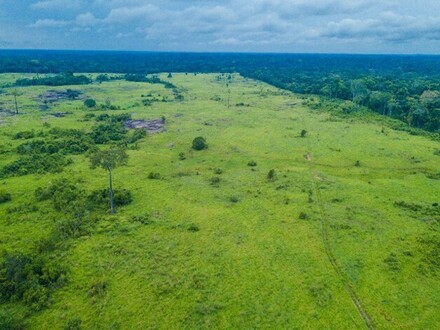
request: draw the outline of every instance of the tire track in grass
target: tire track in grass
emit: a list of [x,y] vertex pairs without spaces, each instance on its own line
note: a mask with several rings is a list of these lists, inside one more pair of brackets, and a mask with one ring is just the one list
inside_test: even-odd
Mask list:
[[[308,168],[311,178],[313,192],[315,196],[319,212],[321,235],[325,252],[330,263],[333,269],[340,279],[344,287],[349,295],[359,314],[364,321],[368,329],[372,330],[376,329],[373,320],[369,315],[360,299],[352,282],[348,276],[344,272],[340,266],[332,250],[328,234],[328,216],[323,203],[320,189],[317,180],[316,172],[314,169],[312,157],[312,146],[309,138],[305,137],[307,144],[308,153],[304,156],[308,164]],[[307,129],[306,122],[304,116],[301,116],[304,128]]]

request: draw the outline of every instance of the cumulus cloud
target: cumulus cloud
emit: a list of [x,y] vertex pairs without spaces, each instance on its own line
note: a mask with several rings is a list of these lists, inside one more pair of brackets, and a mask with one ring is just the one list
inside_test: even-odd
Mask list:
[[[291,51],[337,51],[345,45],[346,53],[367,44],[371,45],[370,50],[377,52],[386,47],[387,51],[396,45],[406,44],[410,52],[413,45],[431,42],[425,49],[440,51],[440,13],[440,0],[424,0],[423,5],[413,0],[191,0],[36,0],[10,1],[0,0],[0,8],[7,12],[8,23],[15,26],[41,28],[40,33],[53,34],[52,40],[58,40],[66,33],[75,32],[75,38],[69,39],[84,47],[94,48],[98,40],[101,46],[113,49],[119,47],[154,50],[156,45],[161,45],[161,50],[259,50],[276,51],[280,49]],[[15,22],[13,18],[23,18],[23,10],[27,10],[25,23]],[[124,41],[123,45],[115,40]],[[298,45],[305,47],[298,50]]]
[[345,19],[336,22],[334,21],[330,22],[318,36],[336,39],[365,40],[384,42],[402,42],[420,39],[431,40],[440,40],[440,18],[428,17],[419,17],[399,15],[391,12],[386,12],[381,14],[377,18],[371,19]]
[[30,27],[39,28],[56,28],[63,27],[70,24],[69,23],[63,20],[47,19],[39,19],[34,23],[29,25]]
[[112,9],[108,15],[104,20],[104,22],[109,23],[124,23],[130,21],[143,19],[164,17],[159,7],[152,5],[148,4],[140,7],[121,7]]
[[45,1],[40,1],[33,3],[29,6],[33,9],[60,9],[73,8],[77,8],[81,7],[84,3],[83,1],[79,0],[43,0]]
[[77,25],[84,27],[88,26],[92,26],[96,25],[101,21],[95,17],[92,13],[88,12],[87,12],[77,16],[75,21]]

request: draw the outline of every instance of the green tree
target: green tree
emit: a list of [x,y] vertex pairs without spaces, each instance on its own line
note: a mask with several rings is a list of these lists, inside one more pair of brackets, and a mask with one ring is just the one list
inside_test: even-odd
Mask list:
[[112,170],[117,167],[121,165],[126,165],[128,158],[128,156],[125,151],[126,150],[120,149],[111,148],[107,150],[97,150],[89,155],[92,168],[100,167],[108,171],[109,177],[109,192],[110,198],[111,214],[115,214],[114,197],[114,193],[112,183]]
[[88,98],[90,99],[86,99],[84,102],[84,105],[89,108],[92,108],[96,106],[96,101],[94,99]]
[[202,150],[208,148],[208,144],[206,142],[205,138],[199,136],[199,137],[194,138],[193,142],[192,143],[192,148],[195,150]]
[[19,114],[19,110],[18,106],[17,97],[22,95],[22,93],[20,93],[15,87],[11,94],[14,96],[15,113],[18,114]]

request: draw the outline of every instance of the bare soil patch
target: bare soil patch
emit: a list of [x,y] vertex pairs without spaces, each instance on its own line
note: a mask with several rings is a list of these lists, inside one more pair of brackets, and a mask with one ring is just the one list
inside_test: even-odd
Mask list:
[[161,119],[154,119],[152,120],[130,120],[125,122],[124,125],[127,129],[138,129],[142,128],[146,130],[148,134],[149,133],[156,133],[164,131],[164,128],[165,120]]
[[80,94],[83,94],[79,91],[73,91],[63,90],[48,90],[48,91],[38,96],[38,99],[45,104],[49,104],[64,100],[70,99],[72,100],[85,98]]

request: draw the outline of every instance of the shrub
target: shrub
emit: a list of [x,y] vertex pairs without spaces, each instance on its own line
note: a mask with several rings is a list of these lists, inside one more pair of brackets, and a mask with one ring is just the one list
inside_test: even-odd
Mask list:
[[145,129],[141,128],[139,129],[135,129],[131,135],[127,140],[127,143],[134,143],[146,137],[147,135],[147,133]]
[[305,137],[307,133],[308,132],[304,129],[302,129],[300,133],[300,137]]
[[108,285],[107,281],[103,280],[99,280],[91,286],[88,292],[88,296],[92,298],[105,296],[105,295],[107,291]]
[[[92,208],[98,208],[109,207],[110,203],[109,190],[107,189],[102,189],[100,190],[96,190],[87,196],[87,200]],[[115,206],[122,206],[130,204],[132,201],[132,196],[130,191],[126,189],[119,190],[114,190],[114,202]]]
[[194,224],[190,224],[187,229],[188,231],[193,232],[198,232],[200,229],[198,225]]
[[64,328],[64,330],[81,330],[82,328],[81,323],[82,325],[82,321],[80,317],[74,317],[69,320]]
[[131,219],[132,222],[138,222],[142,224],[147,225],[153,223],[153,222],[150,215],[148,214],[141,214],[143,215],[136,216],[132,216]]
[[304,212],[300,212],[299,216],[299,220],[300,219],[304,220],[309,219],[309,215]]
[[124,139],[127,132],[125,128],[122,123],[116,122],[115,123],[111,122],[112,123],[101,124],[94,126],[90,135],[93,140],[96,144],[104,144],[113,141],[119,141]]
[[215,174],[219,175],[223,173],[223,170],[219,168],[215,168],[214,170],[214,174]]
[[28,142],[22,144],[17,147],[17,153],[23,155],[27,155],[35,153],[38,154],[53,154],[60,153],[65,155],[68,154],[81,154],[85,152],[90,148],[91,140],[85,136],[84,136],[74,138],[70,137],[64,137],[56,139],[52,139],[48,141],[42,140],[35,140]]
[[269,170],[269,171],[267,175],[267,179],[270,181],[271,181],[275,180],[276,174],[275,170],[273,169]]
[[217,186],[220,182],[222,180],[218,177],[213,177],[210,179],[211,185]]
[[89,108],[92,108],[96,106],[96,101],[94,99],[88,98],[90,99],[86,99],[84,102],[84,105]]
[[35,137],[35,131],[33,130],[29,131],[21,131],[17,133],[13,136],[13,139],[30,139]]
[[81,216],[75,216],[75,217],[60,221],[57,225],[56,230],[56,236],[64,240],[71,238],[77,238],[82,236],[87,233],[85,226],[84,218]]
[[186,158],[185,154],[182,152],[180,152],[179,155],[179,160],[185,160]]
[[5,308],[5,309],[1,308],[3,309],[0,309],[0,329],[5,330],[23,330],[27,328],[24,321],[23,320],[23,316],[18,317],[13,315],[10,311]]
[[16,254],[6,254],[3,261],[0,265],[0,300],[9,301],[21,300],[31,308],[37,310],[44,308],[48,304],[51,290],[60,282],[63,277],[64,271],[54,262],[49,261],[40,257],[32,257],[18,253]]
[[91,113],[87,113],[84,115],[84,119],[82,120],[86,121],[89,121],[93,118],[95,118],[95,114]]
[[35,174],[54,173],[61,172],[64,167],[72,163],[72,159],[68,159],[64,156],[60,154],[35,154],[23,156],[18,159],[10,164],[6,165],[0,173],[0,176],[20,176],[30,174]]
[[240,199],[236,196],[232,196],[230,199],[231,202],[233,203],[237,203],[239,200]]
[[250,160],[247,164],[248,166],[253,167],[257,166],[257,163],[256,162],[252,160],[251,162]]
[[201,150],[209,148],[206,142],[205,138],[199,136],[199,137],[194,138],[194,140],[192,142],[192,148],[195,150]]
[[50,293],[48,289],[42,285],[38,284],[33,284],[35,285],[30,286],[23,295],[23,302],[27,305],[32,309],[36,311],[42,310],[44,308],[48,306],[49,302]]
[[150,172],[148,176],[148,179],[161,179],[161,177],[160,173]]
[[5,203],[9,201],[11,201],[12,198],[10,193],[5,193],[7,192],[0,191],[0,204]]

